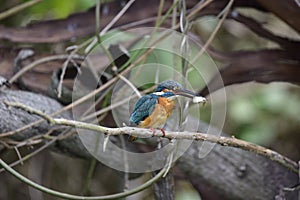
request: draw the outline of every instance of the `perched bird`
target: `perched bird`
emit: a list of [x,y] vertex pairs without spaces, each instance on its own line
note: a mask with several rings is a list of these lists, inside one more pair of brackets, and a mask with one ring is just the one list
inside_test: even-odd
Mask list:
[[[158,128],[164,124],[167,120],[171,114],[174,108],[174,101],[178,95],[187,97],[192,98],[194,103],[198,103],[206,101],[204,97],[197,96],[196,94],[190,91],[183,88],[181,84],[171,80],[167,80],[159,84],[154,92],[150,94],[144,96],[140,98],[136,104],[134,109],[130,117],[130,123],[138,126],[136,127],[147,128],[152,128],[150,129]],[[129,141],[134,141],[137,137],[132,135],[129,137]],[[164,129],[160,129],[164,133]]]

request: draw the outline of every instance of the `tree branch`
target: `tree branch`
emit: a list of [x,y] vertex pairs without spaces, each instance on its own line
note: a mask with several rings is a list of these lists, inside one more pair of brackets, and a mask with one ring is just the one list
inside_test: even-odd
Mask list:
[[138,137],[147,137],[151,136],[162,137],[170,139],[186,139],[198,141],[198,140],[211,142],[219,144],[223,146],[229,146],[239,148],[244,150],[253,152],[266,157],[278,163],[296,173],[298,173],[298,167],[297,163],[282,155],[274,151],[255,144],[234,138],[220,136],[210,135],[204,133],[192,132],[180,132],[164,131],[164,132],[157,130],[154,133],[153,130],[133,127],[110,128],[102,126],[79,121],[71,120],[60,118],[54,118],[49,115],[45,114],[38,110],[32,108],[23,104],[17,102],[13,102],[3,101],[6,105],[22,109],[32,114],[38,115],[48,121],[50,124],[61,125],[77,128],[90,130],[109,135],[120,135],[125,134],[134,135]]

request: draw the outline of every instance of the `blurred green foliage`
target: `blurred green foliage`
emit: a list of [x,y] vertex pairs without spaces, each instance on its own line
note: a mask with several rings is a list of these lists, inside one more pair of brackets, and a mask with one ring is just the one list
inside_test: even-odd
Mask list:
[[[12,16],[6,19],[1,22],[2,23],[9,26],[16,26],[21,25],[23,26],[36,21],[45,20],[65,18],[73,13],[84,11],[90,8],[96,4],[96,0],[43,0],[43,1]],[[1,2],[2,6],[1,11],[6,10],[22,3],[30,1],[28,0],[11,1],[9,0],[2,0]]]
[[30,8],[29,8],[28,12],[33,13],[39,17],[44,18],[50,18],[48,17],[55,18],[64,18],[68,16],[72,13],[78,12],[79,11],[83,11],[95,5],[96,0],[49,0],[45,0],[40,3]]
[[243,95],[237,96],[229,102],[228,116],[230,119],[230,124],[232,131],[235,131],[240,138],[259,144],[266,146],[271,146],[272,144],[280,134],[292,134],[288,132],[297,127],[299,128],[300,120],[299,116],[300,112],[300,89],[287,83],[272,83],[274,84],[262,85],[256,85],[255,88],[248,93]]

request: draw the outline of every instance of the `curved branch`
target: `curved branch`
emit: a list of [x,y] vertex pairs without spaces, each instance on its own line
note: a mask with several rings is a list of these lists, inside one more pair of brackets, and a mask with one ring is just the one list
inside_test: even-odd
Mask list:
[[43,186],[36,183],[25,177],[13,169],[8,165],[0,158],[0,165],[11,174],[21,181],[34,188],[41,191],[56,197],[67,199],[78,200],[101,200],[116,199],[125,197],[139,192],[149,187],[155,182],[159,180],[164,174],[166,170],[164,167],[156,176],[155,176],[148,181],[141,185],[131,190],[120,193],[110,195],[100,196],[82,196],[74,195],[57,191]]

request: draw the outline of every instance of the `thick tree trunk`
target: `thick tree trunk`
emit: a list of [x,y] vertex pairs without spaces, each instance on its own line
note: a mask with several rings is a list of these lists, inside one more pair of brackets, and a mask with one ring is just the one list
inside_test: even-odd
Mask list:
[[184,173],[197,189],[205,194],[210,193],[218,194],[220,199],[263,200],[270,199],[297,199],[297,192],[289,193],[284,193],[282,189],[284,187],[292,187],[298,183],[298,175],[290,171],[270,160],[251,152],[248,152],[240,149],[215,145],[212,151],[205,158],[198,158],[198,146],[195,142],[180,159],[177,165]]

